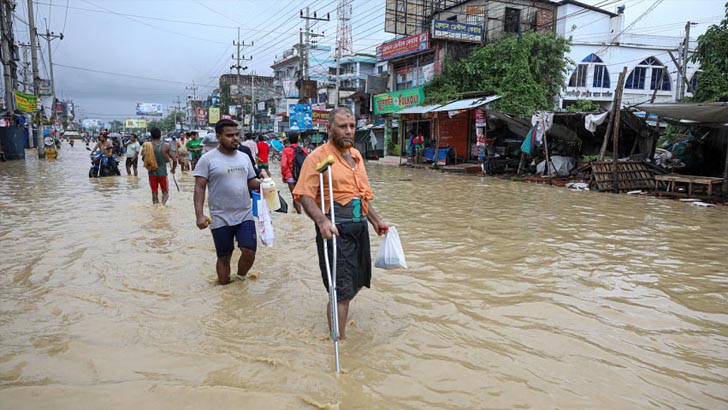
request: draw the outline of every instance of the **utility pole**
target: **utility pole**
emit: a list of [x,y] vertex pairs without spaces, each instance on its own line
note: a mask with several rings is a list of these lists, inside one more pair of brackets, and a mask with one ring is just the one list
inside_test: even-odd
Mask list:
[[236,69],[237,73],[236,80],[240,110],[239,114],[241,123],[244,125],[243,102],[243,96],[241,84],[241,78],[240,74],[241,70],[246,70],[248,66],[242,66],[240,61],[245,61],[252,60],[252,56],[245,58],[245,56],[241,54],[241,47],[251,47],[255,44],[252,42],[246,45],[244,41],[241,42],[240,37],[240,28],[238,28],[237,42],[233,40],[233,45],[237,46],[237,56],[233,54],[232,59],[237,62],[229,68]]
[[63,40],[63,34],[61,33],[57,35],[53,32],[49,32],[47,28],[45,34],[37,34],[43,38],[47,41],[48,56],[49,62],[49,71],[51,83],[51,89],[52,103],[50,119],[51,121],[51,128],[56,115],[56,99],[52,57],[51,40],[58,38],[58,39]]
[[[177,114],[180,110],[181,112],[181,105],[182,101],[180,99],[178,95],[177,98],[173,103],[175,103],[175,110],[174,115],[175,125],[175,129],[177,126]],[[182,124],[180,120],[180,131],[182,128]]]
[[8,113],[12,115],[15,111],[15,96],[14,91],[17,87],[17,63],[18,59],[14,42],[13,18],[13,14],[15,6],[11,0],[3,0],[0,3],[0,24],[2,61],[4,77],[5,99],[5,108]]
[[338,22],[337,27],[336,58],[336,74],[335,97],[335,107],[339,106],[340,72],[340,62],[343,52],[352,53],[352,40],[351,17],[352,11],[351,0],[339,0],[337,8],[337,18]]
[[681,59],[680,74],[679,79],[680,77],[679,99],[683,100],[685,96],[685,91],[687,80],[687,72],[688,56],[690,37],[690,29],[692,25],[696,25],[698,23],[692,23],[688,21],[685,27],[686,34],[683,43],[681,56],[680,61]]
[[[35,95],[39,100],[39,72],[37,50],[37,32],[35,24],[33,9],[33,0],[27,0],[28,17],[29,27],[29,34],[31,46],[32,67],[33,75],[33,86]],[[45,158],[45,154],[43,144],[43,130],[42,115],[36,111],[34,114],[38,116],[38,123],[37,132],[39,136],[38,139],[38,155],[40,159]],[[32,147],[33,137],[29,138],[31,149]],[[31,134],[32,132],[32,125],[31,127]]]
[[190,127],[193,129],[198,128],[195,126],[192,124],[198,124],[197,118],[197,114],[195,106],[196,96],[196,90],[199,88],[195,84],[193,79],[191,87],[187,86],[184,89],[192,91],[192,102],[190,102],[190,114],[191,112],[190,121]]
[[23,51],[22,68],[22,81],[19,83],[22,84],[24,92],[28,92],[32,87],[32,79],[29,72],[31,63],[30,62],[29,52],[30,50],[30,44],[18,43],[18,47],[22,47]]
[[[308,6],[305,9],[305,16],[303,10],[300,10],[300,18],[305,20],[305,30],[300,33],[299,48],[301,55],[301,67],[300,94],[299,99],[303,99],[305,103],[308,99],[304,97],[304,93],[305,89],[304,85],[305,81],[310,79],[310,51],[311,37],[318,37],[323,35],[311,33],[310,24],[310,20],[319,21],[330,21],[330,17],[328,12],[325,18],[318,18],[315,10],[312,17]],[[304,43],[303,35],[304,33],[306,37]]]

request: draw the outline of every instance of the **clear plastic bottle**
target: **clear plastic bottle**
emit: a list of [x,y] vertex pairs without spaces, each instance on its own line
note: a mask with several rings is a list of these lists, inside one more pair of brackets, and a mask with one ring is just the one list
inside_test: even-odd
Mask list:
[[261,190],[264,198],[268,206],[271,211],[275,211],[281,208],[281,205],[278,194],[278,190],[275,183],[272,178],[268,177],[264,178],[261,184]]

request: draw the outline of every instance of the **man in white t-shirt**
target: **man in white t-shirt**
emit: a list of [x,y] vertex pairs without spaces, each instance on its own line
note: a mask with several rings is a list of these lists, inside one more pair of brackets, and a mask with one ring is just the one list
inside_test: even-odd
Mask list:
[[126,150],[126,167],[127,175],[131,175],[131,168],[133,167],[134,172],[134,176],[138,176],[138,157],[141,149],[141,145],[138,141],[136,134],[131,134],[129,141],[125,144]]
[[[242,253],[237,265],[237,276],[242,279],[253,265],[257,248],[256,226],[253,218],[250,191],[260,189],[260,181],[256,178],[256,174],[249,157],[237,150],[240,142],[237,124],[231,120],[220,120],[215,127],[218,146],[201,157],[194,170],[195,186],[193,198],[197,225],[200,230],[210,226],[217,254],[216,270],[220,284],[224,285],[230,283],[230,265],[235,238]],[[210,220],[203,212],[205,197],[205,190],[209,184],[209,202]]]

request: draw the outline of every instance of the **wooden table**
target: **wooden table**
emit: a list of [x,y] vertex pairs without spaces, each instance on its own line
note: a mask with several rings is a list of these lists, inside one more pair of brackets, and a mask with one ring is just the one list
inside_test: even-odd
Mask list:
[[699,176],[671,174],[667,175],[657,175],[654,177],[656,181],[664,182],[668,182],[668,192],[674,192],[675,187],[675,183],[688,183],[688,195],[692,195],[693,184],[698,185],[707,185],[707,190],[708,196],[712,196],[713,184],[718,185],[723,183],[723,178]]

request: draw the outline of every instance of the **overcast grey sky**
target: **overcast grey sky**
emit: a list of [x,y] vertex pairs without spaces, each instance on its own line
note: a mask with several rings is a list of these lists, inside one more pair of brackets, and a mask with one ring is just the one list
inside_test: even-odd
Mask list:
[[[336,33],[336,0],[61,0],[41,0],[35,2],[35,20],[39,31],[63,32],[65,39],[52,41],[56,93],[61,98],[72,99],[84,117],[105,120],[135,118],[135,102],[160,103],[169,108],[177,98],[184,101],[194,80],[198,95],[207,95],[217,84],[219,75],[230,72],[238,26],[245,45],[254,42],[254,47],[245,47],[241,53],[254,59],[243,64],[260,75],[273,75],[270,67],[275,57],[298,42],[298,32],[304,23],[298,13],[307,6],[320,17],[330,13],[331,21],[313,23],[313,30],[326,32],[320,43],[334,48]],[[709,25],[720,21],[725,0],[663,0],[658,7],[639,21],[630,31],[673,36],[683,36],[685,21],[690,20],[700,23],[691,29],[694,36],[701,34]],[[355,51],[374,53],[375,47],[393,36],[383,32],[385,0],[353,0],[353,39]],[[626,5],[626,24],[630,24],[657,0],[581,0],[586,3],[601,6],[613,12],[618,5]],[[23,21],[16,20],[17,40],[27,42],[28,37],[26,0],[17,0],[17,14]],[[46,43],[43,39],[42,58],[47,61]],[[47,62],[41,68],[41,76],[47,78]]]

